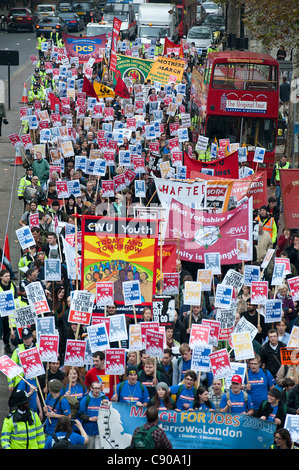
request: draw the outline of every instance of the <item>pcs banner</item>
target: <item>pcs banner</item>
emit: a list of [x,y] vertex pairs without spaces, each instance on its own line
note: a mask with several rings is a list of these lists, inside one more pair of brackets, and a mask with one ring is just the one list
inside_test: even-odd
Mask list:
[[101,50],[105,50],[106,39],[106,35],[104,34],[98,36],[82,37],[77,37],[62,33],[62,38],[64,42],[67,56],[69,57],[78,57],[80,63],[87,62],[90,58],[94,58],[96,63],[102,61],[101,55]]

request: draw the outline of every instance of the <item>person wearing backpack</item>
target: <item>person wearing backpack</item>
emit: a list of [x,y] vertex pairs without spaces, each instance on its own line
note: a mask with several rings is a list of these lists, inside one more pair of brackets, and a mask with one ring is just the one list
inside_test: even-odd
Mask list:
[[99,449],[100,447],[99,431],[97,422],[98,418],[99,411],[102,401],[109,401],[108,397],[103,393],[101,384],[97,380],[91,384],[91,391],[80,402],[79,413],[79,417],[83,424],[83,427],[87,434],[89,438],[87,449]]
[[267,394],[270,389],[274,388],[275,384],[275,380],[271,373],[266,369],[261,369],[261,360],[259,355],[255,353],[255,357],[248,361],[249,368],[247,377],[245,379],[246,390],[250,396],[252,400],[253,409],[258,410],[260,405],[263,401],[267,399]]
[[240,375],[234,375],[231,380],[231,390],[230,390],[222,396],[220,404],[220,412],[225,413],[227,412],[232,413],[253,415],[254,412],[250,395],[246,392],[242,390],[242,379]]
[[176,402],[175,409],[177,411],[181,411],[189,409],[192,409],[192,405],[197,395],[197,388],[195,387],[195,383],[197,379],[196,372],[190,370],[185,373],[185,377],[184,382],[178,385],[172,385],[170,388],[171,394],[174,398]]
[[71,409],[67,399],[63,396],[60,392],[64,385],[57,379],[53,379],[48,382],[49,393],[45,401],[44,412],[46,417],[45,426],[45,432],[47,436],[53,434],[54,430],[59,418],[66,416],[71,420]]
[[165,432],[162,428],[158,427],[159,416],[158,409],[152,405],[151,407],[147,408],[146,413],[147,422],[143,425],[136,428],[133,434],[130,447],[128,448],[135,449],[173,449],[172,445]]
[[137,373],[138,371],[138,367],[132,365],[127,367],[127,373],[128,379],[117,384],[116,391],[110,401],[119,402],[133,404],[146,407],[150,399],[149,394],[147,388],[142,383],[138,381],[138,377]]
[[86,449],[88,441],[88,436],[83,427],[82,423],[78,419],[74,420],[77,427],[80,433],[73,432],[70,418],[67,416],[61,416],[58,420],[54,431],[52,435],[47,437],[44,449],[54,449],[58,450],[63,449]]

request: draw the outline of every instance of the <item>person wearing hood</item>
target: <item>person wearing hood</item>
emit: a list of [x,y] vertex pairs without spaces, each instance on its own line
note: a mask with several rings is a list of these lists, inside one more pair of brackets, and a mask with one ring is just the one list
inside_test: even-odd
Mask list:
[[102,390],[102,386],[100,382],[96,381],[92,383],[90,392],[81,400],[78,414],[81,421],[82,421],[84,429],[89,438],[87,449],[100,449],[100,442],[98,426],[97,422],[98,418],[99,409],[101,405],[102,401],[106,400],[108,403],[109,399]]

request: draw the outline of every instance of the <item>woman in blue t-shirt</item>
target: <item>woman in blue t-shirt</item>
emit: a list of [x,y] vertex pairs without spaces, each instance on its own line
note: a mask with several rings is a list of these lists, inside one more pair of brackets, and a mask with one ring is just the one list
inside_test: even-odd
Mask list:
[[88,436],[85,431],[82,424],[79,420],[75,419],[75,424],[79,430],[80,434],[73,432],[70,417],[65,416],[58,419],[53,435],[49,435],[46,441],[44,449],[52,449],[55,444],[55,435],[60,441],[68,435],[69,445],[83,446],[82,447],[88,443]]
[[196,410],[207,411],[211,411],[215,410],[215,405],[209,399],[209,394],[207,388],[203,386],[199,386],[197,390],[196,397],[192,405],[192,408]]

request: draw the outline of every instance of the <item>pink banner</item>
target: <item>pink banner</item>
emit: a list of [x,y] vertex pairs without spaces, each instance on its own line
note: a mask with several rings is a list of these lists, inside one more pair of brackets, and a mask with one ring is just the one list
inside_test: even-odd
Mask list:
[[225,213],[219,213],[213,214],[204,212],[199,209],[193,209],[173,199],[171,200],[169,208],[166,218],[166,231],[164,234],[165,239],[179,240],[179,259],[199,263],[204,263],[204,253],[209,253],[220,252],[221,264],[231,264],[238,263],[237,252],[237,239],[244,239],[252,242],[252,198],[242,204],[237,208]]
[[184,158],[184,163],[187,168],[187,178],[191,178],[191,172],[197,172],[197,177],[201,177],[201,171],[203,168],[210,169],[214,169],[214,176],[226,177],[231,178],[239,178],[238,163],[238,152],[234,152],[227,156],[223,158],[218,159],[208,162],[201,161],[190,158],[185,151]]

